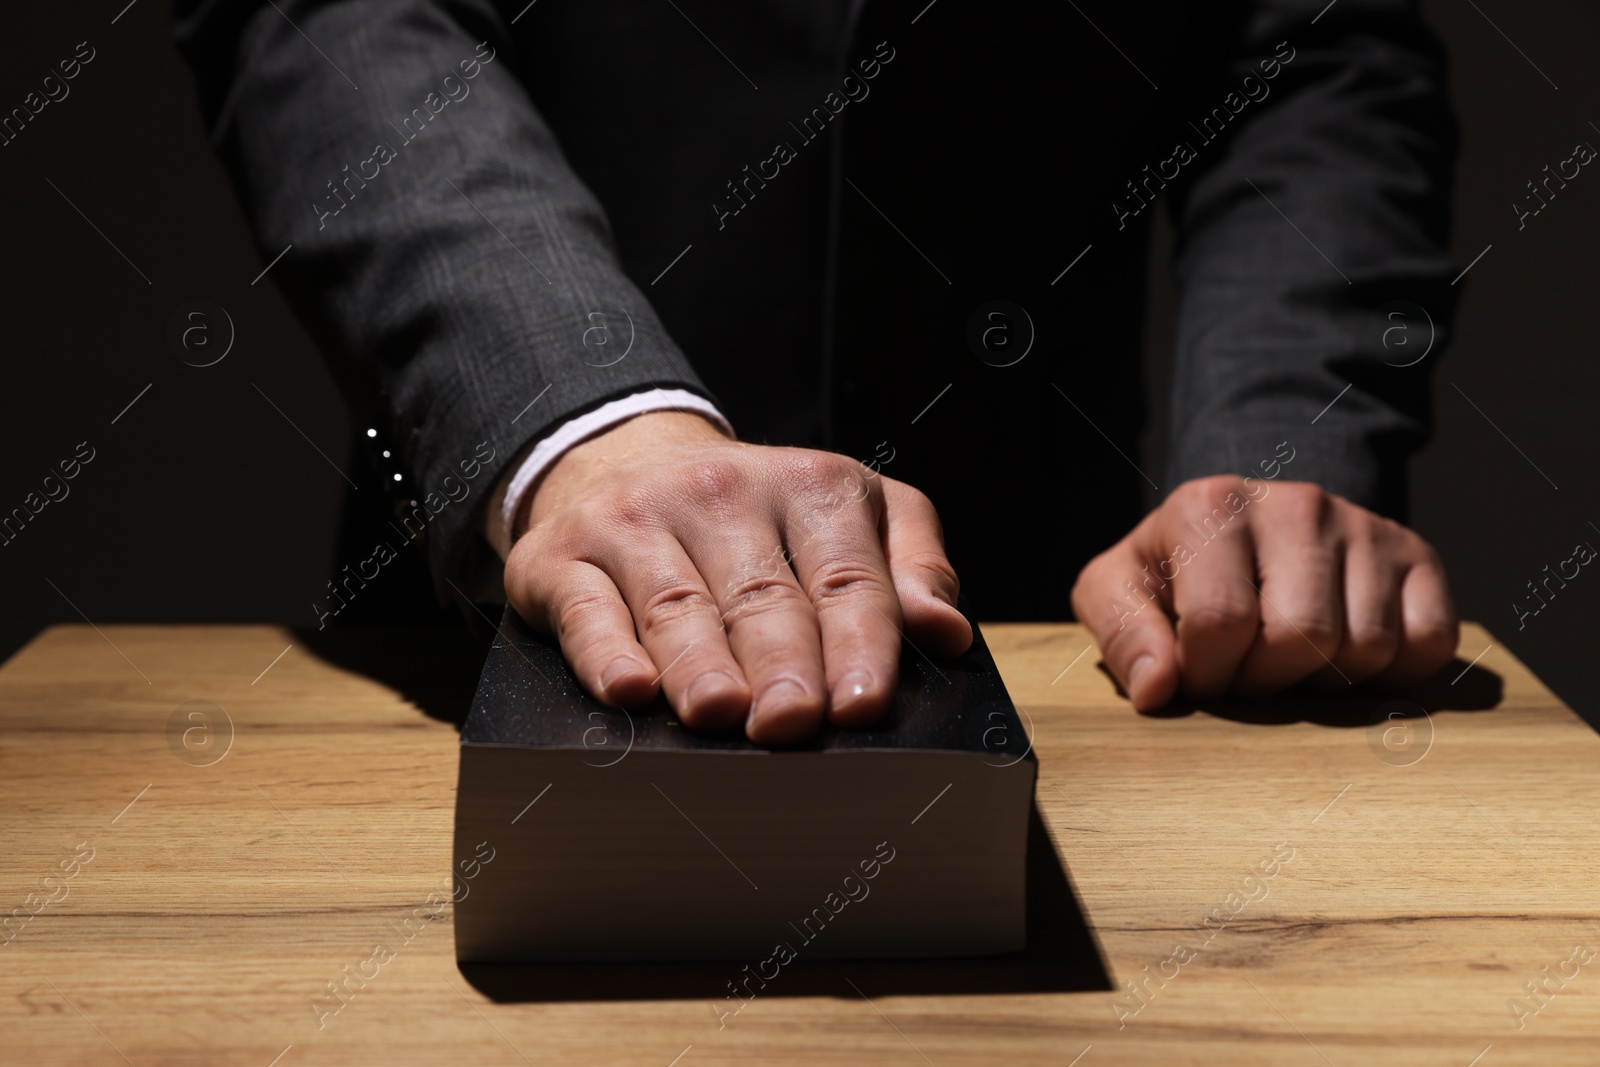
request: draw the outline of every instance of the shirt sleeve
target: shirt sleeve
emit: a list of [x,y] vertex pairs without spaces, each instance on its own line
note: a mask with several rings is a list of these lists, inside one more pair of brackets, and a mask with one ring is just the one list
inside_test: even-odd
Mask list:
[[497,484],[489,505],[483,512],[484,535],[503,560],[508,555],[515,538],[515,519],[521,508],[523,498],[545,472],[570,448],[637,415],[658,411],[685,411],[697,413],[720,425],[730,437],[734,432],[731,424],[713,404],[698,394],[676,389],[652,389],[612,401],[594,410],[563,423],[548,436],[529,444],[509,465]]

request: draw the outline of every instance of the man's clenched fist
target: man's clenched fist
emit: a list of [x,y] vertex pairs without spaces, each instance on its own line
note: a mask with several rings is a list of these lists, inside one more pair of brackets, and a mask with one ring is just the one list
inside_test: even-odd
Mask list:
[[1217,476],[1185,482],[1120,542],[1091,561],[1080,574],[1071,597],[1077,617],[1093,632],[1108,666],[1140,711],[1160,707],[1180,692],[1194,698],[1268,693],[1304,681],[1340,687],[1367,680],[1399,684],[1424,678],[1448,663],[1456,648],[1459,625],[1438,552],[1410,530],[1310,484]]
[[666,412],[641,415],[567,451],[525,498],[505,572],[508,600],[525,619],[554,633],[579,679],[594,697],[613,706],[638,707],[662,691],[687,726],[705,729],[743,728],[751,740],[768,745],[804,740],[824,719],[845,726],[867,726],[886,711],[896,683],[902,624],[911,640],[935,655],[959,655],[971,642],[971,628],[955,607],[959,583],[944,553],[936,511],[923,494],[836,453],[738,443],[695,414]]

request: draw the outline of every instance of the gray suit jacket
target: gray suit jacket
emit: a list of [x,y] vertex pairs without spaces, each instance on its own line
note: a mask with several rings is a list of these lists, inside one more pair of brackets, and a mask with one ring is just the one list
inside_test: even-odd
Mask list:
[[[1280,471],[1394,515],[1405,506],[1404,458],[1426,438],[1430,357],[1407,367],[1431,319],[1438,346],[1451,318],[1446,208],[1456,142],[1440,50],[1407,0],[1255,0],[962,4],[921,0],[760,0],[734,5],[658,0],[277,0],[178,0],[177,37],[196,74],[204,116],[267,257],[294,245],[272,272],[325,351],[362,426],[375,426],[402,463],[400,511],[424,527],[437,587],[495,573],[476,515],[512,454],[570,417],[637,390],[664,385],[712,396],[746,439],[837,448],[927,490],[941,510],[956,565],[986,617],[1065,617],[1074,572],[1137,519],[1142,472],[1132,466],[1143,418],[1138,371],[1150,202],[1164,191],[1180,236],[1171,453],[1162,490],[1199,474]],[[410,499],[450,499],[465,484],[465,497],[418,517]]]

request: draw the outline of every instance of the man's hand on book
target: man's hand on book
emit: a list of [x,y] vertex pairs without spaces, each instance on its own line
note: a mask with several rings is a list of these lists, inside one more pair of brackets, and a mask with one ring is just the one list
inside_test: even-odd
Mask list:
[[1310,484],[1219,476],[1185,482],[1126,537],[1086,565],[1073,590],[1074,612],[1093,632],[1108,666],[1139,710],[1158,708],[1180,691],[1193,698],[1271,693],[1303,681],[1340,688],[1362,681],[1402,684],[1432,675],[1449,661],[1457,646],[1457,617],[1439,554],[1414,532]]
[[896,683],[902,624],[909,638],[934,655],[959,655],[971,642],[971,628],[954,606],[959,582],[944,553],[938,517],[925,495],[835,453],[737,443],[696,414],[663,412],[640,415],[567,451],[524,499],[506,569],[507,598],[527,621],[552,631],[588,692],[611,706],[637,707],[662,691],[687,726],[713,730],[739,728],[761,745],[802,741],[827,720],[845,726],[868,726],[886,711]]

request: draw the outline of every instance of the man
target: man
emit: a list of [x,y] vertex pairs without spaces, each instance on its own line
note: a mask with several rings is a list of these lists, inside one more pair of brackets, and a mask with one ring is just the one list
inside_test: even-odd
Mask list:
[[[1447,192],[1456,142],[1440,52],[1409,0],[1275,0],[1059,5],[820,0],[493,3],[489,0],[180,1],[178,38],[197,74],[206,119],[267,255],[290,248],[273,272],[333,363],[352,406],[399,457],[406,531],[424,528],[439,595],[490,598],[504,557],[504,594],[527,619],[554,632],[584,685],[604,702],[633,707],[662,690],[690,727],[739,728],[764,745],[803,740],[823,721],[864,725],[887,707],[903,632],[928,655],[959,653],[970,642],[951,558],[987,618],[1058,618],[1075,609],[1136,706],[1314,682],[1406,681],[1436,671],[1453,652],[1457,625],[1437,553],[1402,525],[1405,458],[1426,436],[1429,361],[1393,366],[1370,328],[1379,309],[1400,302],[1448,325]],[[1146,475],[1129,460],[1142,418],[1137,365],[1149,207],[1164,192],[1180,236],[1169,494],[1130,534]]]

